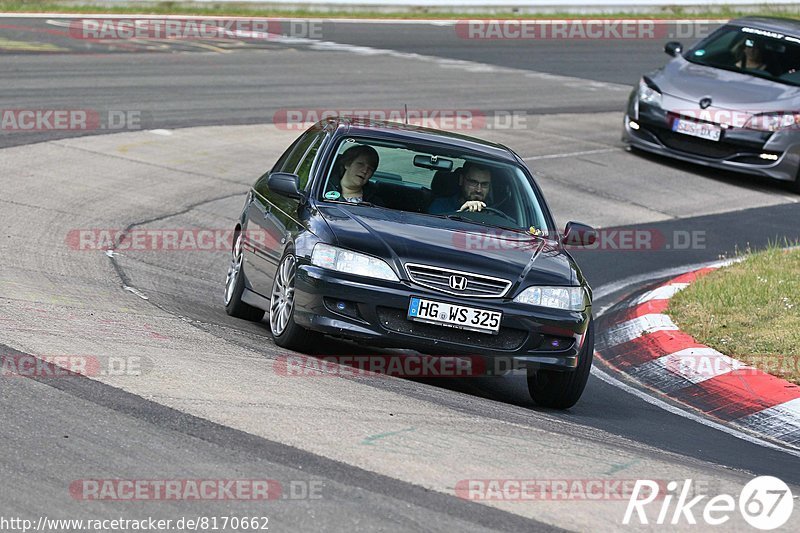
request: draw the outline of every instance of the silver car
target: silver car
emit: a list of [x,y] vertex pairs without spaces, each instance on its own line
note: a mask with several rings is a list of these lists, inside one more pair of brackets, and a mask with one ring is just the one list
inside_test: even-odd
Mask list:
[[678,41],[665,44],[665,52],[674,57],[664,67],[644,76],[630,96],[624,122],[623,138],[631,147],[703,165],[764,176],[788,182],[795,191],[800,191],[800,21],[774,18],[748,17],[728,22],[686,52]]

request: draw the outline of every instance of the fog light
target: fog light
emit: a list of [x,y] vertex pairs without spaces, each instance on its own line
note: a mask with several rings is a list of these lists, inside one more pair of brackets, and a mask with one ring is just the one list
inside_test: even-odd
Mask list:
[[636,122],[631,120],[628,124],[631,129],[635,130],[639,130],[640,128],[640,126]]
[[323,301],[326,308],[334,313],[356,319],[360,318],[360,314],[356,303],[351,301],[335,299],[334,298],[324,297]]
[[762,159],[769,160],[778,160],[778,155],[774,154],[763,153],[758,156]]
[[563,337],[547,335],[543,335],[541,343],[538,349],[548,351],[561,351],[569,349],[573,346],[575,339],[571,337]]

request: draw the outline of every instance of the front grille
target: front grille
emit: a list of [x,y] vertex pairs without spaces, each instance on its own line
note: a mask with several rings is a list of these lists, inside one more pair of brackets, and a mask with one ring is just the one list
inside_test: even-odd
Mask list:
[[433,341],[454,343],[488,349],[509,350],[517,349],[525,342],[528,332],[512,328],[501,327],[497,335],[486,334],[416,322],[408,320],[404,311],[392,308],[378,306],[376,310],[382,327],[390,331],[411,335]]
[[[511,285],[510,281],[493,277],[432,266],[407,263],[405,266],[411,281],[421,286],[457,296],[480,297],[487,298],[504,296]],[[451,277],[456,277],[458,282],[464,284],[463,288],[457,285],[451,285]]]
[[660,141],[669,148],[683,152],[710,158],[721,159],[727,158],[744,151],[750,151],[737,146],[721,141],[712,141],[689,136],[679,133],[663,130],[659,130],[656,134]]

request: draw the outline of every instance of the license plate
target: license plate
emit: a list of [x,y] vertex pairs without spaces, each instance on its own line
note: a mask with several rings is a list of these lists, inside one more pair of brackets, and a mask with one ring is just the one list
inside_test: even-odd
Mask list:
[[712,141],[719,141],[721,134],[721,127],[711,124],[699,123],[681,119],[675,119],[672,126],[672,130],[676,132]]
[[454,328],[492,334],[498,334],[502,313],[442,302],[413,297],[410,301],[407,317],[410,320],[429,323]]

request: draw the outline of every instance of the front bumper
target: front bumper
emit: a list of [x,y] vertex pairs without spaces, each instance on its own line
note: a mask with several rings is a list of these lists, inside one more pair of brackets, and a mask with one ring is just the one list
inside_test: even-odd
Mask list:
[[[631,98],[623,123],[623,140],[638,149],[701,165],[791,182],[797,179],[800,166],[800,131],[764,132],[735,127],[725,128],[719,141],[704,140],[671,131],[672,122],[678,115],[662,108],[638,103]],[[762,158],[763,153],[778,160]],[[637,130],[630,126],[632,122],[639,126]]]
[[[374,346],[407,348],[430,354],[450,354],[512,359],[516,366],[569,370],[576,368],[592,309],[578,312],[534,308],[512,302],[508,299],[473,299],[456,297],[412,285],[408,282],[387,282],[340,273],[305,264],[299,266],[295,280],[295,322],[304,328]],[[405,319],[411,295],[485,309],[503,312],[499,334],[494,335],[411,321]],[[344,304],[341,310],[335,306],[340,302]]]

